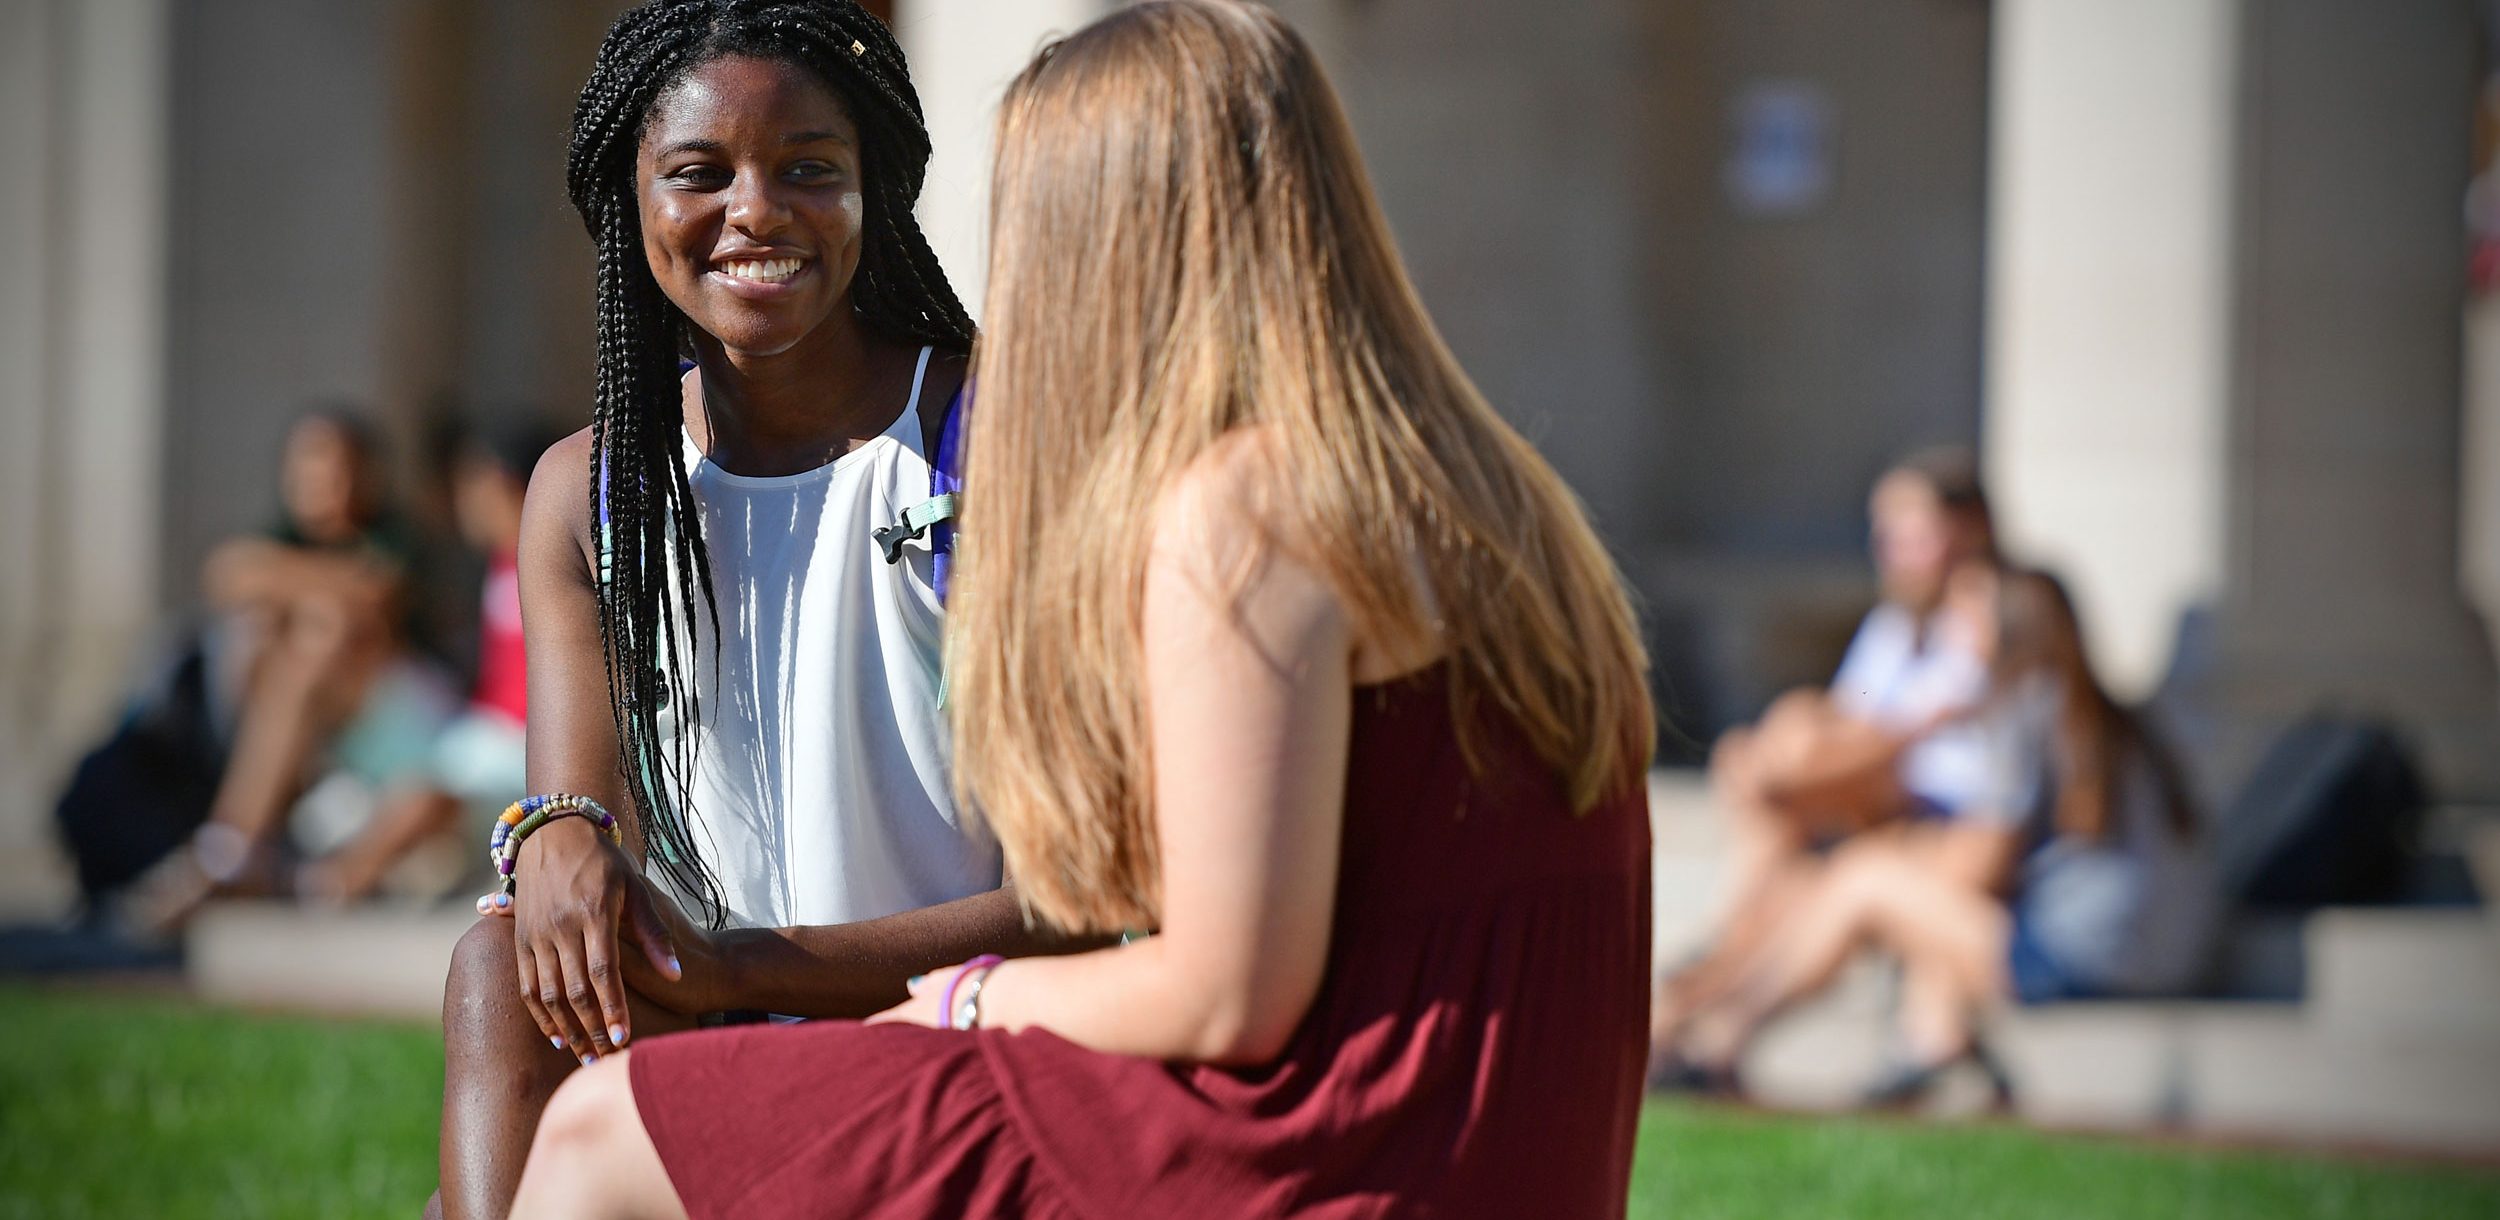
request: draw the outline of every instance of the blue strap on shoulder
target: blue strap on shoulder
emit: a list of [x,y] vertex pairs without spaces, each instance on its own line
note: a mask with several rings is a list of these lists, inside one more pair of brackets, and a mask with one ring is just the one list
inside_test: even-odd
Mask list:
[[905,508],[895,523],[875,530],[873,536],[890,564],[900,561],[904,543],[926,536],[930,539],[933,563],[932,586],[941,603],[945,601],[955,537],[954,519],[959,515],[962,482],[963,438],[969,407],[968,387],[960,388],[948,401],[934,461],[930,463],[930,498]]
[[942,426],[936,461],[932,465],[932,497],[948,502],[945,515],[932,523],[933,587],[942,605],[946,597],[951,557],[955,544],[957,527],[955,521],[963,487],[963,440],[970,406],[967,387],[959,387],[950,399]]

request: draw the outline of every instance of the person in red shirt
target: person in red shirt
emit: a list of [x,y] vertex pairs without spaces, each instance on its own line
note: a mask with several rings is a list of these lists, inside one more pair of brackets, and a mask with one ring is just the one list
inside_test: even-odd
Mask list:
[[525,789],[523,741],[526,718],[526,667],[516,560],[523,498],[531,469],[555,436],[552,430],[523,423],[473,433],[460,454],[453,474],[453,511],[464,542],[487,557],[480,608],[476,678],[467,709],[436,738],[422,783],[390,793],[372,821],[351,841],[305,868],[298,891],[314,903],[345,904],[372,895],[399,862],[431,839],[479,828]]

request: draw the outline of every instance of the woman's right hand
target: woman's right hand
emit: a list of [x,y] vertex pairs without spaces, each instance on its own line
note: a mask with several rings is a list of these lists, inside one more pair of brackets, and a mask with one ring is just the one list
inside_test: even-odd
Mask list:
[[512,904],[489,912],[512,916],[521,998],[550,1041],[585,1062],[623,1047],[632,1035],[620,946],[628,937],[662,977],[677,978],[676,949],[648,903],[631,900],[641,882],[633,861],[585,819],[574,817],[549,822],[523,842],[516,863],[516,894]]

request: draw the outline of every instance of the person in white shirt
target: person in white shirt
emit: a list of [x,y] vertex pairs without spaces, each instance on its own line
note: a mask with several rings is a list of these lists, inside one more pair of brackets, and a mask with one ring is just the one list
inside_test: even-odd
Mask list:
[[1973,565],[1956,573],[1947,607],[1954,631],[1984,661],[1988,688],[1980,705],[1953,725],[1978,755],[1973,807],[1949,831],[1950,853],[1903,837],[1866,839],[1840,850],[1771,936],[1707,1002],[1677,1016],[1670,1056],[1699,1076],[1726,1073],[1752,1037],[1784,1008],[1820,989],[1860,948],[1876,948],[1899,957],[1905,969],[1894,1064],[1864,1095],[1869,1105],[1902,1105],[1922,1097],[1943,1071],[1967,1057],[1987,1071],[2004,1102],[2011,1086],[1977,1035],[1977,1018],[1990,1004],[2177,993],[2193,985],[2206,965],[2219,897],[2175,761],[2143,723],[2109,695],[2094,675],[2070,599],[2059,581],[2044,572]]
[[1988,765],[1984,743],[1956,721],[1987,689],[1986,664],[1944,624],[1941,608],[1949,576],[1961,564],[1995,562],[1994,528],[1974,460],[1966,450],[1938,449],[1911,454],[1880,477],[1870,496],[1870,540],[1881,592],[1828,688],[1793,691],[1777,699],[1757,724],[1728,731],[1714,747],[1709,768],[1715,795],[1731,822],[1731,870],[1711,948],[1663,982],[1652,1024],[1662,1047],[1684,1016],[1716,994],[1813,885],[1832,843],[1875,828],[1920,823],[1939,825],[1985,806]]

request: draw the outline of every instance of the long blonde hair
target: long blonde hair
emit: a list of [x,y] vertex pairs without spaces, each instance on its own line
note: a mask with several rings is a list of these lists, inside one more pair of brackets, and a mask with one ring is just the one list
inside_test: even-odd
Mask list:
[[959,796],[991,820],[1029,910],[1061,928],[1102,930],[1155,926],[1161,899],[1141,656],[1142,588],[1155,505],[1180,474],[1233,430],[1259,427],[1290,481],[1265,542],[1328,577],[1367,639],[1440,638],[1462,741],[1480,698],[1514,722],[1582,811],[1640,777],[1653,742],[1645,657],[1621,581],[1571,493],[1537,453],[1489,407],[1447,351],[1405,275],[1336,98],[1305,42],[1265,8],[1223,0],[1175,0],[1127,7],[1042,50],[1009,88],[999,117],[985,339],[977,355],[959,586],[950,612]]

